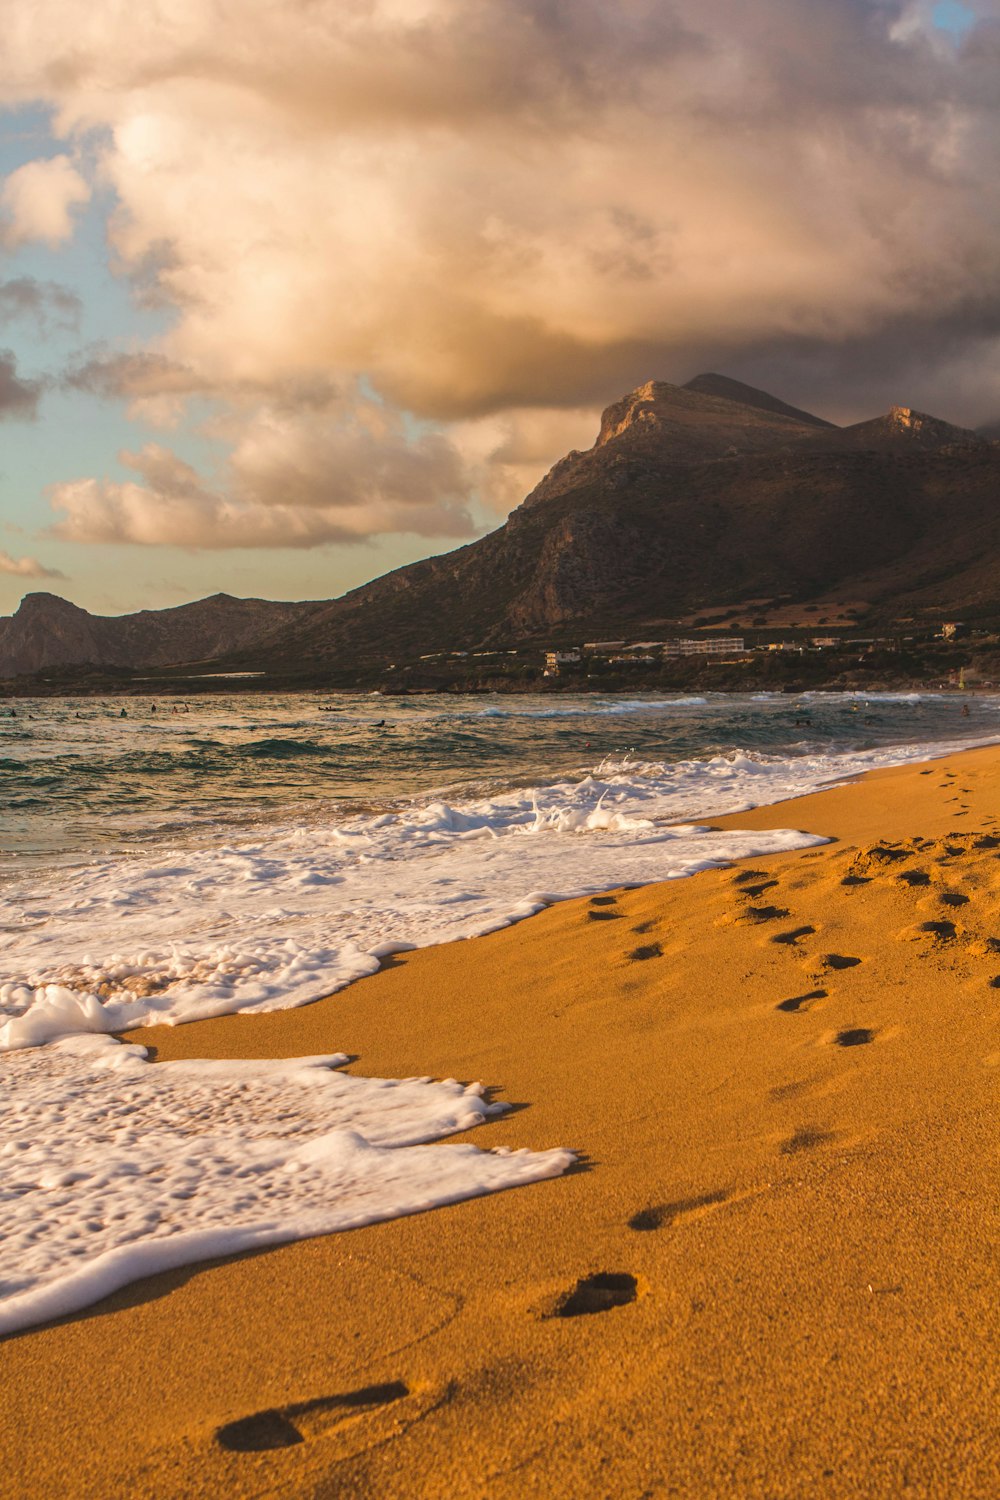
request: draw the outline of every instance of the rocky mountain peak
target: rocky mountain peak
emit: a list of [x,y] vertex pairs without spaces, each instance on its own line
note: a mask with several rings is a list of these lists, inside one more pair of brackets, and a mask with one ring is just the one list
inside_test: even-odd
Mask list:
[[869,446],[880,447],[887,446],[907,449],[939,449],[949,447],[986,448],[988,440],[970,429],[963,428],[910,407],[895,405],[883,416],[843,429],[841,435],[845,446],[856,447]]
[[46,617],[66,619],[77,617],[86,613],[80,607],[61,597],[46,591],[34,591],[24,595],[14,616],[24,622],[35,618]]
[[660,427],[662,422],[662,409],[670,402],[670,398],[679,395],[681,389],[666,382],[650,380],[604,410],[599,433],[595,446],[599,448],[636,425],[643,425],[650,430]]

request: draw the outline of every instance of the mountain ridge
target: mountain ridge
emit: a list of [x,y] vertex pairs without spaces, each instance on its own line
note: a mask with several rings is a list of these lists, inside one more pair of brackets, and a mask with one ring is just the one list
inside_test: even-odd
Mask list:
[[449,553],[405,565],[331,600],[280,603],[218,595],[188,605],[118,617],[93,616],[53,595],[28,595],[15,615],[0,620],[0,672],[8,676],[73,663],[131,667],[214,662],[231,669],[260,669],[287,674],[326,667],[349,671],[436,651],[547,642],[553,634],[583,638],[674,630],[697,612],[750,600],[786,598],[817,605],[854,600],[859,619],[1000,609],[1000,442],[901,405],[869,421],[842,428],[728,377],[705,373],[683,386],[647,381],[605,409],[594,445],[559,459],[498,529]]
[[268,632],[315,608],[311,602],[291,603],[239,598],[223,593],[163,610],[143,610],[120,616],[97,616],[51,592],[37,591],[25,595],[14,615],[0,618],[0,675],[15,676],[57,667],[89,664],[112,667],[163,666],[180,662],[210,660],[237,651],[261,639]]

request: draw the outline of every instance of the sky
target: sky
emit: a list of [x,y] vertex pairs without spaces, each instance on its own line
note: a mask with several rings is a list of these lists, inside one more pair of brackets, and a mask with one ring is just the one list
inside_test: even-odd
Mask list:
[[559,456],[594,442],[602,407],[648,379],[682,382],[707,369],[729,373],[838,422],[861,420],[900,403],[973,427],[1000,417],[1000,0],[417,0],[89,0],[39,0],[8,10],[0,85],[0,614],[46,588],[100,614],[172,606],[216,592],[271,598],[331,598],[401,564],[463,544],[499,524]]

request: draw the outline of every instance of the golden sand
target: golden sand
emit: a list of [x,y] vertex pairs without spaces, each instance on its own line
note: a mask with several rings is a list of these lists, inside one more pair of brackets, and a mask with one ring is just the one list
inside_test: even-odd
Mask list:
[[[519,1108],[471,1135],[480,1146],[574,1147],[582,1166],[562,1178],[393,1222],[145,1281],[77,1317],[0,1344],[3,1493],[14,1496],[393,1497],[893,1496],[984,1497],[1000,1493],[997,1429],[997,1078],[1000,1044],[1000,752],[988,750],[873,776],[857,785],[723,821],[735,826],[793,826],[832,836],[827,847],[562,906],[487,938],[415,953],[330,999],[304,1009],[142,1033],[160,1056],[292,1056],[344,1049],[360,1074],[479,1077]],[[290,1445],[240,1452],[219,1443],[219,1427],[265,1412],[236,1438]]]

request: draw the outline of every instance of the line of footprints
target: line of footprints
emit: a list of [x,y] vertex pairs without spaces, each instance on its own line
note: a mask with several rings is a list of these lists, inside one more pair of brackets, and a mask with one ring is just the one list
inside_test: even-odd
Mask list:
[[[789,909],[761,900],[780,883],[759,870],[743,870],[734,877],[733,883],[743,904],[739,914],[739,919],[756,925],[786,920],[790,915]],[[779,1001],[775,1008],[785,1014],[803,1014],[830,996],[826,987],[816,987],[804,993]],[[863,963],[861,957],[833,952],[828,952],[815,957],[815,977],[821,978],[831,973],[851,969]],[[769,939],[773,944],[800,952],[804,940],[815,935],[817,929],[809,924],[801,924],[776,933]],[[842,1047],[865,1045],[875,1040],[876,1033],[872,1028],[855,1026],[838,1030],[832,1040],[835,1045]],[[855,873],[853,866],[842,883],[853,885],[867,883],[869,877]]]
[[[898,935],[926,941],[932,950],[958,943],[969,957],[998,962],[1000,936],[983,935],[960,923],[956,914],[971,903],[969,893],[948,888],[948,879],[960,873],[973,888],[983,882],[978,860],[1000,859],[1000,835],[989,830],[975,834],[959,832],[940,840],[920,839],[884,841],[833,857],[850,858],[839,884],[848,890],[887,880],[913,892],[925,909],[934,913]],[[401,1430],[446,1398],[447,1393],[419,1392],[396,1380],[258,1412],[216,1429],[216,1445],[230,1453],[255,1453],[296,1446],[308,1440],[344,1432],[360,1420],[369,1422],[392,1408],[394,1431]],[[606,1312],[636,1301],[644,1287],[632,1273],[602,1271],[585,1276],[537,1311],[542,1318],[561,1319]],[[793,919],[790,909],[778,904],[779,881],[758,870],[742,870],[731,879],[739,900],[738,920],[763,927]],[[643,1233],[668,1229],[686,1219],[699,1217],[744,1195],[721,1189],[669,1203],[648,1206],[631,1215],[628,1228]],[[816,979],[859,966],[861,957],[831,952],[810,956],[802,944],[818,930],[805,922],[778,929],[767,941],[811,959]],[[831,1134],[811,1125],[801,1125],[780,1148],[784,1155],[811,1150],[832,1140]],[[821,985],[775,1003],[777,1012],[800,1015],[829,998],[829,989]],[[657,923],[649,919],[630,928],[634,935],[648,939],[627,952],[629,961],[655,960],[664,956],[661,943],[649,937]],[[878,1033],[871,1027],[851,1026],[837,1031],[830,1040],[838,1047],[850,1048],[873,1043]],[[587,921],[622,920],[615,895],[590,898]],[[961,799],[970,789],[954,786],[955,774],[947,770],[940,788],[958,793],[947,800],[960,803],[953,816],[966,816],[970,808]],[[1000,868],[987,871],[986,884],[1000,886]],[[798,1083],[772,1092],[776,1098],[797,1091]],[[991,988],[1000,988],[1000,972],[985,980]],[[372,1433],[371,1441],[385,1440],[380,1432]],[[994,818],[983,820],[995,829]],[[817,851],[812,858],[830,857]]]
[[[839,881],[845,892],[877,882],[895,882],[896,888],[915,893],[927,918],[901,930],[898,936],[927,944],[927,951],[938,951],[957,943],[968,957],[988,961],[1000,954],[1000,937],[982,934],[960,924],[955,914],[970,904],[970,894],[947,887],[958,876],[974,889],[978,885],[1000,886],[1000,870],[994,865],[981,868],[980,861],[1000,860],[1000,842],[994,818],[983,819],[989,828],[979,833],[956,832],[938,840],[918,838],[879,842],[859,850],[838,851],[832,855],[847,866]],[[818,934],[815,926],[806,922],[781,927],[767,941],[808,959],[818,986],[777,1002],[774,1009],[789,1016],[803,1014],[830,997],[822,982],[830,975],[855,968],[864,961],[859,956],[834,952],[808,954],[804,941]],[[764,927],[794,920],[790,909],[778,904],[779,881],[761,870],[740,870],[732,879],[739,901],[737,920]],[[684,1219],[703,1216],[739,1195],[724,1189],[673,1202],[645,1207],[629,1218],[629,1228],[643,1233],[669,1228]],[[636,1298],[634,1278],[604,1276],[609,1292],[592,1299],[584,1281],[560,1303],[560,1317],[580,1311],[598,1311]],[[811,1150],[835,1139],[829,1132],[808,1124],[799,1126],[780,1148],[785,1156]],[[875,1028],[853,1025],[839,1029],[828,1039],[839,1048],[854,1048],[877,1040]],[[601,922],[622,919],[615,895],[591,897],[586,919]],[[662,944],[649,939],[626,953],[630,962],[663,958]],[[657,923],[645,920],[629,929],[637,936],[648,937]],[[796,1094],[801,1085],[793,1083],[772,1091],[775,1098]],[[1000,974],[989,975],[986,984],[1000,989]],[[942,787],[950,790],[954,773],[947,772]],[[803,858],[830,858],[829,851],[816,852]],[[967,815],[968,806],[961,802],[955,816]]]

